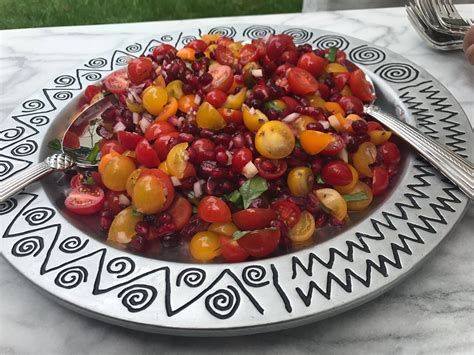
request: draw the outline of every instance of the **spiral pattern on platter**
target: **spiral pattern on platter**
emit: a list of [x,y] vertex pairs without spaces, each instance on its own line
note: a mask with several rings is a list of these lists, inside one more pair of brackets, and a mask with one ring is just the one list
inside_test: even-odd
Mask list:
[[36,152],[36,151],[38,147],[36,142],[31,140],[28,140],[23,143],[17,146],[11,150],[11,154],[14,156],[19,157],[26,156]]
[[117,278],[122,278],[127,276],[134,272],[135,268],[135,263],[131,258],[127,257],[119,257],[112,259],[107,265],[106,270],[111,274],[113,274],[117,276]]
[[31,112],[39,110],[45,107],[45,103],[42,101],[38,99],[31,99],[33,100],[28,100],[24,102],[23,102],[22,106],[24,110],[21,112]]
[[4,215],[7,214],[16,208],[17,204],[17,203],[16,199],[12,198],[9,198],[8,200],[1,202],[0,203],[0,215]]
[[121,56],[116,58],[114,64],[118,66],[122,66],[127,65],[129,60],[133,58],[129,56]]
[[266,285],[269,284],[269,281],[263,281],[266,275],[266,270],[263,266],[259,265],[252,265],[244,268],[242,272],[242,277],[244,282],[248,285],[252,287],[261,287]]
[[85,63],[85,67],[97,69],[95,68],[102,68],[106,66],[107,62],[108,61],[104,58],[92,58],[86,65]]
[[142,47],[139,43],[135,43],[126,47],[126,51],[132,53],[136,53],[140,51],[141,51]]
[[160,40],[164,42],[168,42],[172,41],[173,37],[170,35],[163,35]]
[[122,304],[127,308],[129,312],[139,312],[149,307],[153,303],[157,296],[157,292],[155,288],[151,286],[143,284],[137,284],[126,288],[121,291],[118,295],[119,298],[122,298]]
[[335,35],[323,35],[315,40],[313,43],[317,48],[324,49],[334,47],[336,47],[341,50],[345,50],[348,47],[349,43],[344,37]]
[[272,27],[260,25],[255,25],[249,27],[244,30],[243,35],[243,36],[247,37],[251,39],[255,39],[264,37],[268,35],[274,35],[276,30],[272,28]]
[[102,78],[102,74],[97,72],[90,72],[82,75],[82,77],[89,81],[96,81],[101,79]]
[[71,236],[62,241],[60,245],[59,244],[59,249],[63,252],[68,254],[75,253],[85,248],[87,245],[89,241],[87,239],[83,241],[80,237],[76,236]]
[[0,131],[0,141],[12,141],[20,137],[25,131],[26,130],[22,127],[17,126],[17,127],[5,129],[5,130]]
[[180,272],[177,278],[176,285],[180,286],[183,281],[188,287],[199,287],[205,281],[206,275],[204,270],[197,268],[189,268]]
[[362,45],[351,50],[349,54],[349,58],[352,62],[365,65],[371,65],[380,63],[384,61],[386,57],[385,53],[381,50],[377,48],[366,46],[368,45]]
[[45,223],[51,219],[55,214],[55,212],[53,209],[46,207],[38,207],[27,211],[22,214],[26,217],[25,218],[26,221],[29,225],[34,226],[39,225]]
[[54,281],[57,286],[67,289],[71,289],[76,287],[83,282],[87,282],[88,273],[85,267],[79,266],[74,266],[63,270],[58,273]]
[[281,33],[286,34],[292,36],[296,44],[302,44],[307,42],[312,38],[313,34],[313,33],[301,28],[289,28]]
[[235,37],[236,33],[236,31],[234,27],[229,26],[220,26],[210,29],[208,33],[211,34],[220,34],[224,36],[232,38]]
[[375,71],[381,78],[387,81],[395,83],[407,83],[415,80],[418,78],[419,72],[417,69],[408,64],[402,63],[388,63],[390,64],[385,64],[377,68]]
[[30,119],[30,123],[36,126],[43,126],[49,123],[49,118],[46,116],[35,116],[31,118]]
[[11,162],[7,161],[0,161],[0,177],[4,177],[4,176],[8,175],[13,168],[13,164]]
[[11,252],[13,256],[19,257],[23,257],[33,255],[35,258],[43,249],[44,245],[43,238],[38,236],[29,236],[31,237],[24,238],[16,242],[13,246]]
[[72,85],[75,81],[76,80],[73,76],[69,75],[62,75],[54,79],[54,83],[59,87],[66,87]]
[[205,300],[205,304],[206,308],[211,314],[217,318],[222,319],[227,319],[231,317],[235,313],[238,308],[240,304],[240,297],[239,293],[235,287],[230,285],[225,289],[221,289],[207,296]]
[[74,96],[73,95],[71,92],[67,91],[61,91],[54,93],[53,96],[54,99],[62,101],[70,99]]
[[187,45],[188,44],[194,40],[198,39],[195,36],[191,35],[187,36],[183,36],[181,39],[181,43],[184,45]]

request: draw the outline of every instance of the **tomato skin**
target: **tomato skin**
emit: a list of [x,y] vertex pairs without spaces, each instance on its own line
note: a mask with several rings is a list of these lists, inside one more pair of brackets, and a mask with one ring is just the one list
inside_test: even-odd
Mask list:
[[280,98],[286,105],[289,108],[293,109],[300,105],[298,101],[291,97],[287,96],[284,96]]
[[149,168],[157,167],[161,163],[156,152],[144,137],[137,145],[135,150],[136,156],[137,161],[141,164]]
[[288,70],[287,76],[288,80],[289,87],[291,92],[298,95],[302,96],[316,92],[318,88],[318,83],[314,77],[310,73],[303,69],[296,67]]
[[172,221],[175,225],[177,230],[181,230],[189,221],[191,217],[192,213],[192,206],[190,202],[185,198],[183,196],[177,195],[173,203],[167,212],[172,216]]
[[101,92],[101,88],[97,86],[93,85],[88,85],[84,93],[84,97],[85,97],[88,103],[90,103],[93,97],[97,94]]
[[102,140],[100,143],[101,147],[100,148],[100,153],[102,157],[109,153],[113,150],[114,151],[120,154],[122,154],[125,150],[125,149],[117,140],[111,139],[113,140]]
[[267,43],[266,54],[270,60],[275,61],[279,59],[284,52],[289,51],[296,51],[292,36],[281,34],[279,35],[275,35],[270,37]]
[[222,45],[218,45],[218,46],[215,51],[215,53],[216,61],[220,64],[228,66],[233,66],[236,62],[236,58],[234,58],[232,51],[228,48]]
[[245,250],[253,257],[262,258],[269,255],[275,251],[279,245],[281,234],[279,229],[262,229],[260,230],[252,231],[242,237],[237,241],[239,245]]
[[373,169],[372,188],[373,195],[376,196],[381,195],[387,188],[389,184],[389,175],[385,166],[381,165],[377,166]]
[[132,132],[125,131],[121,131],[117,133],[118,142],[127,150],[135,150],[137,143],[141,141],[143,137],[139,134]]
[[320,154],[331,156],[337,155],[340,152],[345,148],[345,144],[341,137],[338,135],[333,135],[334,139]]
[[198,216],[203,220],[207,222],[214,223],[225,223],[231,221],[231,212],[229,208],[225,202],[221,199],[213,196],[205,196],[200,202],[198,206]]
[[319,83],[318,86],[318,91],[322,99],[326,100],[328,99],[330,95],[330,91],[329,87],[325,84],[323,83]]
[[100,187],[94,186],[84,186],[82,185],[78,187],[71,190],[66,198],[64,203],[66,208],[71,212],[76,214],[83,215],[87,215],[94,214],[101,210],[103,206],[105,199],[104,191]]
[[114,72],[107,76],[104,82],[106,89],[110,92],[118,95],[125,94],[128,88],[129,84],[127,73],[127,69],[125,68]]
[[77,188],[80,186],[82,186],[81,175],[78,173],[71,178],[70,182],[70,186],[72,189]]
[[251,150],[247,148],[243,147],[242,147],[235,152],[232,158],[232,168],[234,172],[240,173],[246,164],[251,161],[253,156]]
[[333,80],[336,88],[340,91],[343,89],[348,82],[350,78],[350,73],[348,72],[344,73],[338,73],[333,76]]
[[195,50],[197,52],[204,52],[207,48],[208,47],[207,43],[202,40],[194,40],[192,41],[186,45],[187,48],[191,48]]
[[241,125],[243,122],[243,115],[241,110],[223,108],[219,108],[218,111],[221,115],[227,124],[233,123],[233,124],[237,125]]
[[204,88],[205,91],[208,92],[215,89],[218,89],[226,93],[231,87],[233,83],[234,79],[232,70],[229,66],[225,65],[214,64],[210,66],[208,72],[212,75],[213,79],[211,83]]
[[259,58],[259,54],[258,49],[254,44],[245,44],[241,49],[239,55],[239,63],[243,65],[247,64],[247,63],[255,61]]
[[400,161],[400,152],[396,144],[392,143],[394,142],[387,141],[378,147],[378,151],[381,156],[383,160],[385,165],[389,167],[398,165]]
[[369,103],[375,99],[375,97],[372,92],[372,88],[370,83],[365,79],[365,73],[358,69],[351,73],[349,81],[349,85],[352,92],[356,96],[364,102]]
[[322,179],[328,184],[335,186],[346,185],[352,183],[352,173],[348,164],[343,161],[339,160],[333,160],[324,166],[322,170],[321,175]]
[[297,224],[300,218],[301,212],[300,208],[293,202],[285,199],[274,201],[271,205],[272,210],[276,212],[278,219],[284,223],[290,228]]
[[270,226],[270,221],[277,219],[277,215],[275,211],[269,208],[249,208],[236,212],[232,216],[233,221],[237,227],[241,230],[253,230],[266,228]]
[[370,132],[380,130],[384,130],[383,126],[378,122],[376,121],[368,121],[367,123],[368,127],[367,131]]
[[169,176],[159,169],[143,169],[139,177],[147,175],[153,175],[159,179],[165,193],[166,199],[162,208],[161,207],[161,212],[169,208],[173,202],[175,197],[175,189],[173,185]]
[[[267,180],[274,180],[279,178],[284,175],[287,170],[288,166],[286,160],[273,160],[267,159],[263,157],[258,157],[260,158],[255,159],[254,163],[257,169],[260,176]],[[266,169],[267,165],[271,163],[272,169]]]
[[124,192],[118,192],[110,190],[107,190],[105,194],[105,206],[108,211],[113,215],[115,215],[119,213],[123,208],[120,203],[120,195],[124,195]]
[[158,136],[176,131],[175,127],[168,122],[166,121],[158,121],[160,122],[156,122],[149,126],[145,133],[145,138],[149,141],[153,141],[158,138]]
[[358,97],[354,96],[342,96],[338,101],[338,102],[345,112],[347,114],[356,114],[360,116],[362,116],[364,111],[364,107],[362,102]]
[[315,77],[319,77],[322,74],[327,63],[327,61],[323,58],[314,54],[313,52],[309,52],[302,55],[299,59],[297,63],[297,67],[305,70]]
[[230,263],[243,262],[249,257],[249,253],[243,248],[239,245],[237,241],[233,240],[231,236],[223,235],[219,235],[220,243],[220,247],[221,253],[225,260]]
[[170,53],[176,54],[177,52],[176,48],[168,44],[162,44],[154,48],[152,56],[156,58],[159,56],[162,56],[167,53],[169,52]]
[[205,102],[206,101],[216,108],[220,107],[224,104],[227,98],[227,95],[223,91],[218,89],[214,89],[214,90],[209,91],[204,98]]
[[152,62],[149,58],[145,57],[140,57],[129,61],[127,69],[128,77],[133,84],[138,85],[140,84],[150,77],[153,72],[153,67]]
[[157,153],[160,160],[162,161],[166,160],[167,155],[169,151],[172,147],[167,143],[169,143],[171,139],[177,140],[179,133],[177,132],[172,132],[168,133],[159,135],[153,144],[153,148]]

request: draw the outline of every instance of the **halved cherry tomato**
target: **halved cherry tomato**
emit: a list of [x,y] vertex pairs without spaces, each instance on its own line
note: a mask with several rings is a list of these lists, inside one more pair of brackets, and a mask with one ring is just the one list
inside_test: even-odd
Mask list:
[[324,181],[328,184],[335,186],[342,185],[346,185],[351,183],[353,179],[351,170],[348,164],[341,160],[333,160],[326,164],[323,168],[321,172],[321,176]]
[[306,210],[302,212],[301,217],[297,224],[288,230],[288,238],[294,243],[300,243],[305,242],[312,238],[314,234],[316,226],[314,217],[311,213]]
[[346,114],[356,114],[362,117],[364,108],[361,100],[355,96],[342,96],[338,101],[339,104],[342,108]]
[[152,85],[148,87],[144,90],[142,95],[143,105],[146,110],[153,115],[158,115],[163,109],[163,108],[168,101],[168,93],[165,88]]
[[339,113],[340,114],[345,117],[345,113],[342,107],[336,102],[326,102],[325,105],[325,109],[335,115]]
[[263,229],[250,232],[242,237],[237,241],[239,245],[248,252],[248,254],[254,257],[261,258],[269,255],[275,251],[279,245],[281,234],[279,228],[270,228],[268,229]]
[[70,181],[70,187],[73,189],[83,185],[81,179],[82,181],[82,177],[81,174],[77,173],[78,174],[74,175]]
[[384,130],[383,126],[378,122],[376,121],[367,121],[368,128],[368,132],[374,131],[377,130]]
[[343,89],[348,83],[350,77],[350,73],[346,72],[347,73],[338,73],[334,75],[333,74],[333,79],[335,86],[339,91],[343,90]]
[[207,129],[215,131],[223,128],[226,126],[226,122],[217,110],[208,102],[203,102],[200,106],[197,112],[196,117],[196,122],[198,127]]
[[185,95],[181,97],[178,101],[178,108],[181,112],[186,113],[188,113],[191,109],[196,108],[198,106],[195,101],[195,97],[197,97],[193,94],[188,94],[190,95]]
[[190,42],[186,45],[186,47],[194,49],[197,52],[204,52],[208,46],[208,45],[205,41],[201,40],[197,39],[199,40],[194,40]]
[[372,185],[372,191],[374,196],[377,196],[383,193],[387,188],[389,184],[389,175],[385,166],[381,165],[380,166],[376,166],[373,170]]
[[110,153],[104,157],[104,162],[106,157],[112,156],[112,158],[107,161],[103,167],[101,173],[101,177],[104,184],[108,189],[115,191],[122,191],[126,190],[126,186],[127,180],[130,174],[136,169],[135,162],[130,158],[126,156],[122,155],[118,155],[114,156],[114,152]]
[[351,73],[349,81],[349,85],[352,92],[356,96],[364,102],[369,103],[374,100],[375,97],[373,93],[373,89],[371,84],[365,79],[365,75],[363,71],[358,69]]
[[163,108],[163,109],[158,115],[155,119],[155,122],[165,121],[172,116],[175,115],[178,109],[178,102],[174,97],[170,97],[168,98],[168,102]]
[[284,52],[289,51],[295,51],[296,49],[295,45],[293,41],[293,37],[283,34],[278,35],[274,35],[269,38],[267,42],[266,54],[270,60],[275,61],[279,59]]
[[198,209],[198,214],[201,219],[207,222],[216,223],[223,223],[231,221],[231,212],[227,204],[220,198],[212,196],[206,196],[199,202]]
[[314,54],[313,52],[303,53],[297,62],[297,66],[305,70],[315,77],[319,77],[323,72],[327,63],[327,61],[323,58]]
[[192,213],[192,206],[190,202],[185,198],[177,194],[176,198],[171,206],[168,211],[172,218],[172,221],[175,225],[177,230],[180,230],[187,224],[191,217]]
[[170,150],[173,146],[169,144],[171,140],[175,140],[176,141],[179,134],[178,132],[169,132],[171,133],[162,134],[158,136],[158,137],[153,144],[153,148],[157,153],[160,160],[162,161],[166,160],[167,155]]
[[328,148],[330,144],[334,141],[334,137],[330,134],[318,131],[312,130],[305,130],[300,133],[300,141],[301,145],[305,152],[311,155],[315,155],[323,151]]
[[233,54],[233,53],[229,48],[222,45],[218,45],[215,51],[215,55],[216,61],[220,64],[233,67],[237,61]]
[[190,48],[183,48],[179,50],[178,51],[176,54],[177,57],[184,60],[189,61],[194,61],[196,60],[195,55],[196,51],[194,49]]
[[63,145],[68,148],[73,149],[78,149],[81,147],[79,137],[78,135],[68,130],[65,134],[63,140]]
[[219,235],[213,232],[207,231],[203,231],[195,234],[192,238],[189,244],[189,250],[192,257],[197,260],[202,262],[206,262],[210,261],[221,254],[220,245]]
[[329,188],[324,188],[313,191],[317,197],[323,206],[329,210],[331,215],[335,217],[338,220],[342,221],[347,215],[347,204],[343,197],[336,190]]
[[290,228],[294,226],[298,222],[300,218],[301,212],[300,208],[293,202],[285,199],[275,201],[271,204],[271,208],[275,211],[278,216],[278,219],[284,223]]
[[293,109],[300,105],[298,101],[291,97],[287,96],[284,96],[280,98],[286,105],[289,108]]
[[176,48],[168,44],[162,44],[154,48],[153,52],[153,56],[156,58],[159,56],[161,56],[167,53],[171,53],[176,54],[177,52]]
[[168,122],[166,121],[158,121],[160,122],[156,122],[149,126],[145,133],[145,137],[148,141],[152,141],[158,138],[160,135],[169,133],[174,132],[176,132],[176,128]]
[[108,91],[114,94],[120,95],[126,93],[129,85],[129,82],[126,68],[123,68],[112,73],[105,78],[104,84],[107,90]]
[[258,157],[254,162],[260,176],[267,180],[271,180],[278,179],[286,173],[288,166],[286,161],[282,159],[283,160],[273,160],[262,157]]
[[100,87],[93,85],[88,85],[84,93],[84,97],[85,97],[88,103],[90,103],[94,96],[95,96],[101,92],[101,91]]
[[205,101],[209,103],[216,108],[221,107],[225,102],[227,98],[227,95],[223,91],[218,89],[214,89],[214,90],[209,91],[204,98],[204,102]]
[[239,56],[239,60],[240,64],[244,65],[250,62],[256,61],[257,60],[259,56],[258,49],[255,45],[251,44],[245,44],[240,51]]
[[108,140],[103,139],[100,143],[100,151],[101,157],[102,157],[109,153],[113,150],[118,153],[121,154],[125,151],[125,149],[118,141],[113,139],[109,140]]
[[220,235],[220,250],[222,255],[226,261],[232,263],[245,261],[249,257],[249,253],[243,248],[239,245],[238,241],[233,240],[231,236],[225,235]]
[[270,226],[270,221],[277,219],[277,214],[273,209],[267,208],[249,208],[247,209],[241,210],[231,215],[233,220],[233,221],[237,227],[241,230],[249,230],[262,229]]
[[224,108],[220,108],[216,110],[221,114],[221,115],[227,124],[233,123],[233,124],[237,125],[241,125],[243,122],[243,115],[241,110]]
[[120,212],[114,219],[112,223],[108,232],[107,240],[110,241],[126,244],[129,243],[136,234],[135,227],[144,217],[140,214],[133,214],[133,207],[129,206]]
[[129,175],[126,182],[126,189],[127,193],[131,198],[133,195],[133,189],[135,185],[136,182],[140,176],[140,175],[143,170],[142,168],[137,168],[139,169],[136,169],[131,173]]
[[388,141],[392,135],[392,131],[378,130],[373,130],[369,132],[368,133],[370,137],[370,141],[376,145],[380,145]]
[[141,141],[143,137],[139,134],[132,132],[125,131],[121,131],[117,133],[118,142],[119,142],[122,146],[126,150],[135,150],[137,143]]
[[137,161],[141,164],[149,168],[157,167],[159,165],[160,161],[156,152],[147,140],[147,139],[143,138],[137,145],[135,150]]
[[303,96],[309,94],[316,92],[318,88],[318,83],[314,77],[310,73],[303,69],[297,67],[289,69],[287,75],[289,87],[291,92],[295,94]]
[[227,92],[230,88],[234,80],[232,69],[226,65],[213,64],[209,68],[208,73],[212,75],[213,79],[211,83],[204,88],[205,91],[208,92],[212,90],[217,89]]
[[241,109],[242,105],[244,102],[246,98],[247,89],[246,88],[242,88],[239,92],[233,95],[229,95],[223,105],[224,108],[233,109]]
[[113,150],[112,149],[109,153],[102,156],[101,157],[98,168],[99,173],[101,173],[102,174],[106,165],[112,158],[116,156],[120,156],[121,154]]
[[260,154],[270,159],[281,159],[290,155],[295,147],[295,136],[287,124],[277,120],[273,120],[263,124],[258,130],[255,137],[255,148]]
[[185,178],[185,170],[187,166],[187,153],[188,143],[179,143],[172,148],[167,155],[166,160],[167,166],[170,173],[179,179]]
[[331,134],[333,137],[333,139],[321,153],[321,154],[326,155],[333,156],[338,154],[345,148],[345,144],[341,137],[342,136],[340,136],[336,134]]
[[238,229],[234,223],[230,222],[226,223],[213,223],[209,226],[208,230],[216,233],[220,235],[232,236],[234,232],[236,232]]
[[353,154],[352,158],[353,164],[359,173],[364,175],[368,177],[373,177],[373,172],[371,168],[371,164],[375,163],[377,154],[377,150],[374,144],[370,142],[363,142],[359,147],[357,151]]
[[233,154],[232,159],[232,168],[234,172],[240,173],[247,163],[248,163],[252,160],[253,156],[252,151],[245,147],[241,147],[243,148],[240,148]]
[[144,57],[140,57],[134,59],[129,62],[127,67],[128,73],[128,77],[133,84],[138,85],[150,77],[153,72],[153,66],[152,62],[150,58]]
[[153,175],[145,175],[139,177],[133,187],[133,192],[132,199],[134,207],[141,213],[148,214],[155,214],[162,210],[163,207],[166,200],[166,194],[160,179]]
[[68,210],[76,214],[84,215],[88,215],[93,214],[101,210],[103,206],[105,199],[104,191],[100,187],[96,186],[88,186],[82,185],[71,190],[65,200],[65,205]]
[[174,200],[175,194],[175,190],[173,185],[169,176],[159,169],[143,169],[141,173],[140,172],[140,177],[148,175],[153,175],[159,179],[165,193],[166,199],[162,208],[161,211],[168,209]]
[[378,152],[381,156],[383,160],[385,165],[388,166],[398,165],[400,161],[400,152],[396,144],[393,143],[389,141],[384,143],[378,147]]

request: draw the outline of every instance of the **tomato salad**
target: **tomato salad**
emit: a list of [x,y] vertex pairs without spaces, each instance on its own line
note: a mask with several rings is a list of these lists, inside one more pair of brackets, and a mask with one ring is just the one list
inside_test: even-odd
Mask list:
[[150,55],[130,60],[126,68],[113,72],[100,83],[86,88],[83,100],[86,107],[107,94],[117,95],[119,103],[103,113],[97,132],[102,138],[97,148],[98,172],[79,173],[71,180],[71,190],[65,201],[66,208],[77,214],[100,214],[100,224],[109,241],[123,245],[136,252],[165,253],[170,248],[184,245],[195,260],[206,263],[214,260],[239,262],[252,258],[262,258],[310,243],[319,236],[316,230],[328,225],[340,226],[348,221],[350,212],[362,211],[372,203],[373,197],[384,193],[400,164],[400,151],[391,138],[392,133],[363,114],[363,105],[374,99],[371,87],[361,70],[347,59],[344,52],[336,48],[314,49],[308,44],[296,46],[291,36],[278,34],[244,44],[222,35],[205,35],[179,50],[168,44],[158,45]]

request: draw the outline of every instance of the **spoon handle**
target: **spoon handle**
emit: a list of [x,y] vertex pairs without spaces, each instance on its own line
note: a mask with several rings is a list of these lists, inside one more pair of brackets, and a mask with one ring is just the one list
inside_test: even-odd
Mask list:
[[74,162],[71,158],[64,154],[55,154],[45,159],[43,162],[29,167],[5,181],[0,183],[0,202],[3,202],[20,191],[33,182],[56,170],[65,170],[73,166]]
[[414,148],[432,165],[445,176],[471,199],[474,199],[474,164],[458,155],[442,144],[424,134],[417,129],[398,119],[384,112],[378,107],[374,105],[369,105],[364,108],[365,113],[375,118],[390,129]]

